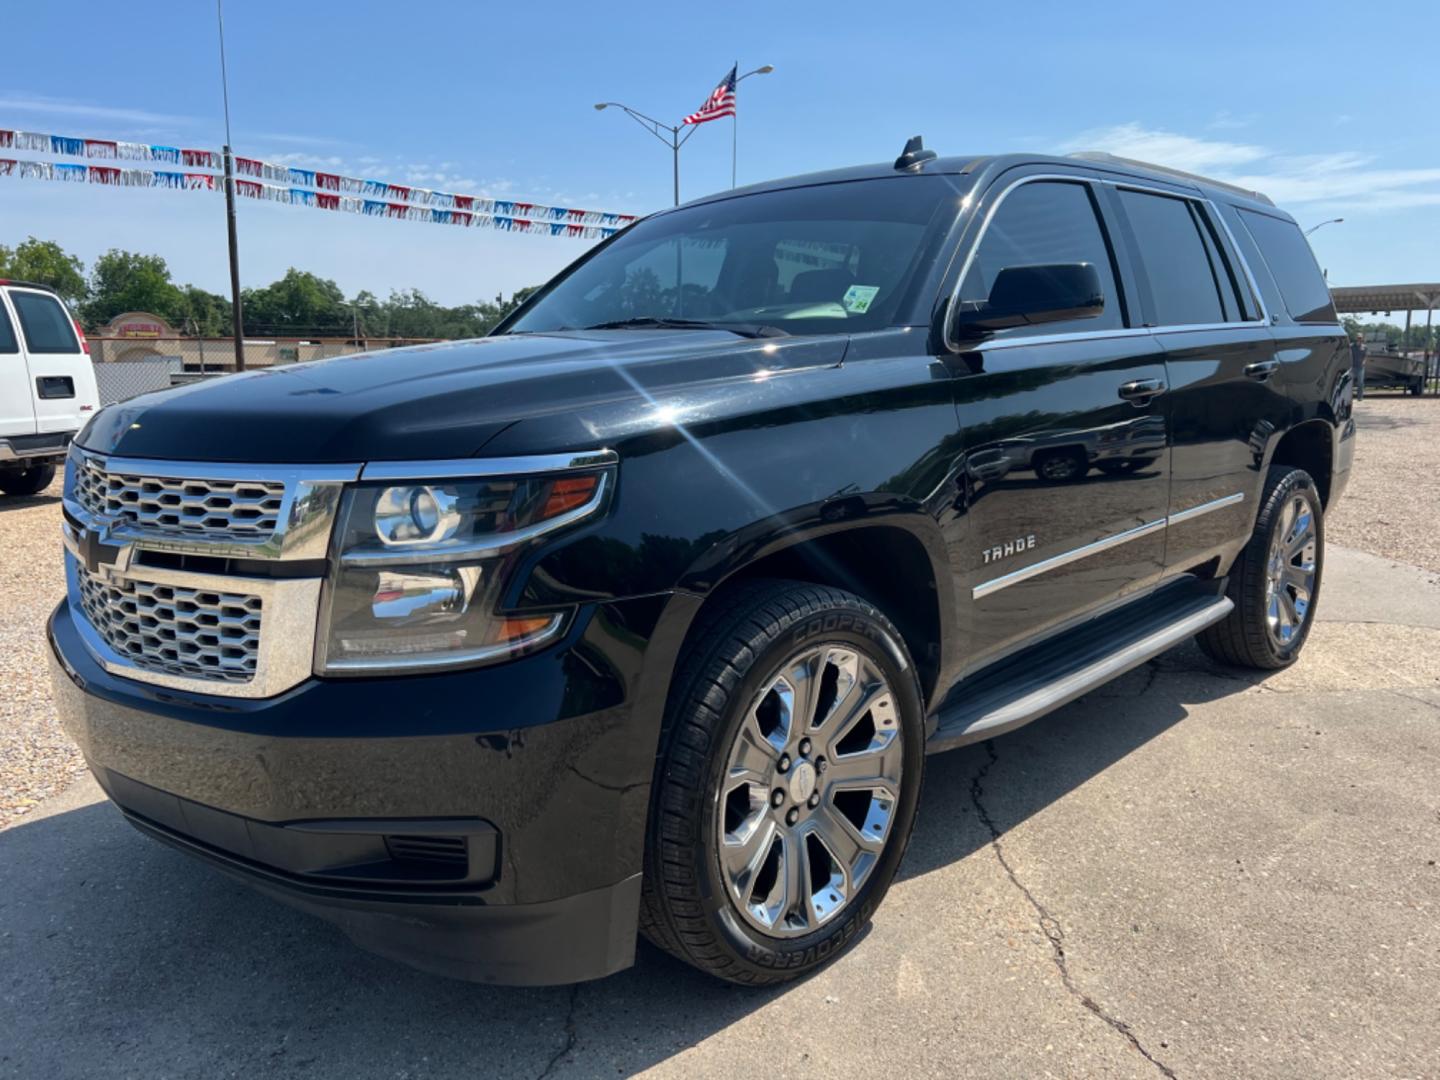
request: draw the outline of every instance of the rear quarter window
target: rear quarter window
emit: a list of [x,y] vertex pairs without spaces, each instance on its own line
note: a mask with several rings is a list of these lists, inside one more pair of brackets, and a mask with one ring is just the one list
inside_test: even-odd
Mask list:
[[1337,318],[1330,292],[1312,252],[1299,227],[1292,222],[1241,208],[1238,215],[1254,240],[1277,286],[1289,313],[1296,322],[1335,323]]
[[76,353],[81,352],[70,316],[56,298],[43,293],[24,291],[11,291],[10,296],[20,321],[28,352],[36,354]]

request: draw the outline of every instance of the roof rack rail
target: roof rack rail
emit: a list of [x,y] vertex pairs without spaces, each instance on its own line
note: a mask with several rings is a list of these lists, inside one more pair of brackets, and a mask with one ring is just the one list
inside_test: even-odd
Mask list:
[[1082,151],[1066,155],[1072,158],[1119,166],[1136,167],[1185,180],[1204,184],[1255,200],[1271,206],[1276,205],[1268,196],[1258,191],[1171,167],[1129,158],[1102,151]]

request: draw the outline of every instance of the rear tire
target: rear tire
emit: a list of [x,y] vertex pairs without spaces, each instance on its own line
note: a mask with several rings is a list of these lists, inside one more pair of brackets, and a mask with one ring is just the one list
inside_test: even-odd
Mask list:
[[42,464],[23,469],[0,471],[0,492],[14,496],[29,496],[37,494],[49,486],[54,480],[56,469],[53,464]]
[[1291,665],[1298,657],[1313,623],[1322,577],[1324,550],[1323,513],[1314,481],[1306,471],[1285,466],[1270,467],[1253,535],[1232,567],[1226,591],[1235,609],[1222,621],[1197,634],[1197,643],[1206,654],[1219,663],[1262,670],[1277,670]]
[[780,983],[805,975],[837,956],[854,941],[884,897],[908,843],[916,813],[924,766],[923,706],[914,666],[895,627],[871,604],[839,589],[785,581],[755,581],[738,587],[703,610],[672,690],[647,835],[641,929],[654,943],[701,970],[730,982],[754,986]]

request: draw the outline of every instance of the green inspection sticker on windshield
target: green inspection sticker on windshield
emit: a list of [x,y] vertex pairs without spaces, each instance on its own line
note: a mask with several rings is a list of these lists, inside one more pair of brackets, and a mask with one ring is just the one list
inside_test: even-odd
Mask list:
[[845,292],[842,302],[846,311],[852,314],[862,314],[867,312],[879,291],[879,287],[864,285],[851,285]]

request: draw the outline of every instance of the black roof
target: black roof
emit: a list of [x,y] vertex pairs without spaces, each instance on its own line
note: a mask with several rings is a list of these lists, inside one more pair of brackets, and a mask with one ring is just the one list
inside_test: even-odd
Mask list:
[[1086,152],[1067,156],[1035,153],[1012,153],[1001,155],[983,155],[941,156],[904,169],[897,169],[893,162],[866,164],[786,177],[719,192],[693,200],[688,205],[696,205],[747,194],[850,181],[906,176],[996,174],[1020,165],[1050,165],[1072,169],[1079,167],[1094,172],[1188,188],[1212,198],[1239,204],[1247,204],[1273,212],[1274,203],[1262,193],[1176,169],[1099,152]]

